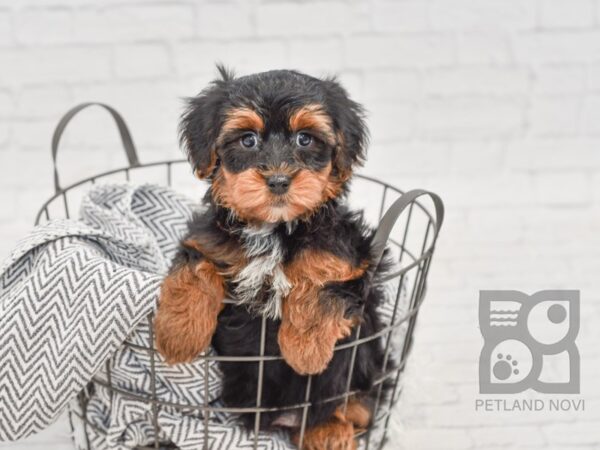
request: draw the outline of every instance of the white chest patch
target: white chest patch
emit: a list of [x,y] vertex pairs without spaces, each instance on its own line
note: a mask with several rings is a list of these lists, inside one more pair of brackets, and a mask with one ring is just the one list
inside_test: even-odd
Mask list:
[[[258,228],[248,228],[243,231],[242,240],[249,262],[238,274],[233,281],[236,283],[235,294],[240,303],[247,304],[260,313],[265,315],[269,318],[276,319],[281,317],[281,307],[282,299],[289,293],[291,286],[283,271],[282,265],[283,255],[282,246],[279,236],[272,234],[274,226],[265,226]],[[266,288],[268,292],[266,301],[257,302],[257,295]]]

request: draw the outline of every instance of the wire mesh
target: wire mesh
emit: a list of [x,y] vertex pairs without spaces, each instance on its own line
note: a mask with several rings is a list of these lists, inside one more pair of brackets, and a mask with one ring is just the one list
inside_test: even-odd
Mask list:
[[[412,337],[419,309],[425,296],[426,281],[441,220],[432,207],[414,198],[402,211],[401,218],[394,218],[394,231],[387,240],[387,245],[394,249],[398,264],[398,269],[378,281],[395,287],[392,295],[394,299],[390,322],[376,333],[369,336],[360,336],[360,324],[356,329],[352,340],[336,346],[334,351],[351,350],[351,357],[345,391],[341,394],[324,399],[319,403],[341,402],[346,409],[349,399],[357,393],[351,390],[351,383],[358,346],[380,338],[384,349],[384,355],[380,378],[374,382],[376,393],[372,426],[367,430],[360,431],[356,436],[362,440],[365,449],[371,448],[373,427],[382,426],[383,434],[379,444],[380,449],[384,444],[391,413],[400,396],[401,391],[400,380],[412,343]],[[282,360],[282,356],[265,355],[266,318],[262,318],[260,348],[257,356],[226,356],[204,353],[198,357],[204,361],[205,393],[203,404],[184,404],[160,400],[156,394],[156,359],[151,314],[147,319],[149,330],[149,340],[146,346],[127,341],[123,344],[133,349],[147,352],[150,358],[151,392],[149,396],[136,392],[130,392],[114,385],[112,381],[110,361],[105,365],[103,378],[97,376],[78,396],[79,411],[71,410],[70,421],[79,420],[83,425],[86,449],[92,449],[88,436],[90,426],[97,432],[103,432],[88,420],[86,413],[91,390],[97,385],[107,389],[111,395],[116,394],[151,405],[152,416],[151,421],[155,439],[153,445],[137,448],[144,449],[174,448],[168,438],[161,434],[159,419],[160,408],[168,407],[183,411],[195,411],[202,414],[204,426],[204,448],[209,449],[210,425],[210,415],[217,413],[254,413],[254,448],[258,449],[258,436],[261,414],[266,412],[296,410],[301,411],[301,420],[298,446],[302,449],[309,413],[312,376],[307,377],[303,403],[272,408],[261,406],[265,362]],[[244,362],[250,364],[258,364],[258,382],[255,407],[214,406],[208,403],[209,365],[210,361],[223,362]],[[184,160],[171,160],[145,164],[139,164],[105,172],[78,181],[65,188],[59,188],[40,208],[35,223],[40,224],[56,218],[68,218],[72,216],[70,197],[78,190],[86,190],[94,184],[105,179],[112,179],[116,176],[125,181],[149,168],[164,168],[164,178],[162,182],[172,187],[176,178],[172,175],[174,167],[188,162]],[[376,223],[382,218],[390,204],[404,195],[402,191],[388,184],[367,176],[356,175],[357,181],[381,188],[379,201],[374,201],[369,194],[367,201],[369,206],[377,205],[377,210],[373,215]],[[393,333],[404,325],[406,329],[399,359],[393,366],[389,368],[394,348]],[[408,300],[408,304],[402,316],[400,303],[404,291]],[[391,393],[385,399],[383,385],[391,381]]]

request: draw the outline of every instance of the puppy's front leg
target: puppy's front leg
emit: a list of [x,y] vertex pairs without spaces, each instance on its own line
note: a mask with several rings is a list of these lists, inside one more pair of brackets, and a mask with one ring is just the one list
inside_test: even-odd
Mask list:
[[284,304],[281,324],[278,335],[278,341],[283,358],[298,374],[304,375],[321,373],[326,369],[329,362],[333,357],[334,348],[337,341],[350,335],[353,321],[344,317],[344,310],[341,304],[337,304],[326,307],[319,305],[319,298],[318,291],[309,290],[305,298],[300,298],[292,295],[287,298]]
[[[373,410],[366,400],[354,397],[348,398],[348,403],[345,408],[340,406],[327,421],[306,429],[301,450],[355,450],[357,447],[357,442],[355,438],[355,433],[362,430],[366,430],[371,422]],[[292,436],[292,441],[299,446],[299,432]]]
[[278,335],[278,342],[283,358],[300,375],[323,373],[333,356],[336,341],[349,336],[357,317],[347,317],[348,305],[344,298],[331,294],[330,284],[354,280],[364,275],[366,264],[355,268],[349,262],[324,251],[307,250],[300,254],[287,269],[286,274],[292,285],[292,289],[283,303],[282,319]]
[[208,347],[217,325],[217,317],[223,306],[225,288],[223,279],[212,262],[202,259],[183,263],[177,264],[164,280],[161,289],[159,306],[154,325],[156,337],[156,345],[158,350],[165,358],[168,364],[188,362],[194,359],[197,355]]

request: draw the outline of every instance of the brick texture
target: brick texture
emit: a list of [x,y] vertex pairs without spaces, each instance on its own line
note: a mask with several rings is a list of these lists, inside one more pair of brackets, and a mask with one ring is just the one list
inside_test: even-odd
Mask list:
[[[420,315],[414,348],[403,379],[403,400],[392,419],[388,449],[600,449],[599,331],[600,297],[600,0],[170,0],[0,1],[0,255],[5,256],[30,226],[40,204],[53,192],[49,146],[52,130],[61,113],[76,102],[95,100],[113,104],[129,121],[143,162],[178,157],[177,124],[183,97],[195,94],[215,76],[214,62],[222,62],[242,73],[285,67],[308,71],[316,75],[336,74],[368,111],[372,135],[369,160],[363,171],[405,189],[421,187],[440,192],[447,206],[447,218],[432,269],[427,298]],[[582,359],[582,394],[587,410],[575,413],[481,413],[473,408],[478,395],[477,362],[482,343],[478,327],[477,306],[479,289],[516,289],[531,292],[554,287],[582,290],[582,322],[578,343]],[[66,135],[59,163],[66,182],[123,163],[116,130],[102,112],[90,111],[77,118]],[[0,443],[0,449],[71,449],[65,419],[24,443]]]

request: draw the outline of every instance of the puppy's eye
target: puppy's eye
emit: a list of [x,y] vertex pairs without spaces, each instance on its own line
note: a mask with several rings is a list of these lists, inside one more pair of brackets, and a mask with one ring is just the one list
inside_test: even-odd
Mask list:
[[247,148],[254,148],[257,146],[258,142],[257,136],[253,133],[247,133],[240,139],[241,145]]
[[313,140],[312,136],[306,133],[302,132],[297,134],[296,141],[298,146],[305,147],[311,144]]

